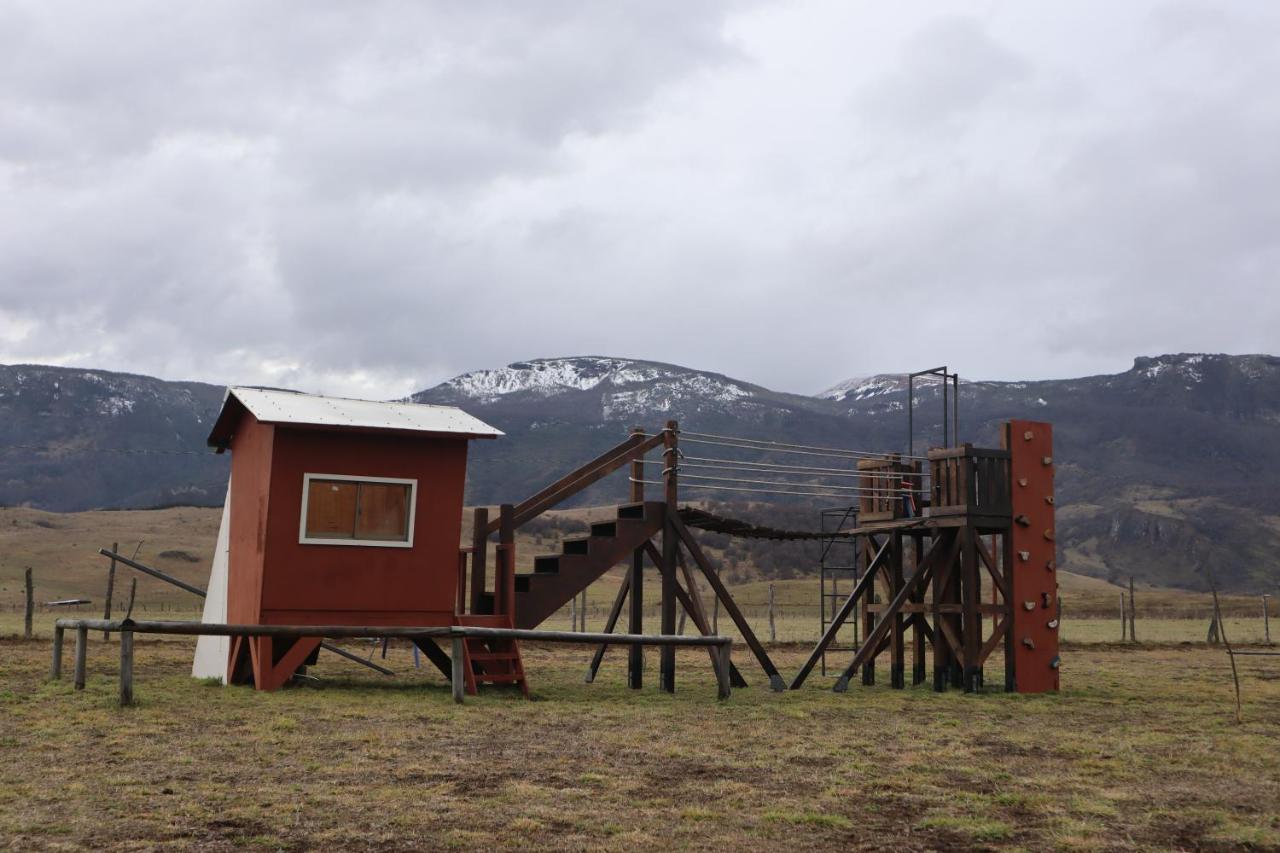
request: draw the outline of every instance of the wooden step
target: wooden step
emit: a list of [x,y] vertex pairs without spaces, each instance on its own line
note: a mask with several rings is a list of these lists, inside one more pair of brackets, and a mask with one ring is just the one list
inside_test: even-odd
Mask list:
[[560,570],[560,555],[540,555],[534,557],[534,574],[557,574]]
[[576,537],[563,539],[562,548],[564,554],[569,555],[587,555],[589,552],[591,537]]
[[595,537],[609,538],[616,536],[618,526],[616,521],[594,522],[590,527],[590,536]]
[[474,661],[512,661],[518,659],[518,655],[510,651],[500,652],[478,651],[469,651],[468,656]]
[[500,673],[496,674],[480,673],[476,673],[475,678],[478,682],[497,683],[523,683],[525,680],[523,673]]

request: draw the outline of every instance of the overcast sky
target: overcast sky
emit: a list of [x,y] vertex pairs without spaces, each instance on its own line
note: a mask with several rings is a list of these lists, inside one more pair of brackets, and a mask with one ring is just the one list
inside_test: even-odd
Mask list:
[[1134,355],[1184,351],[1280,352],[1280,2],[1010,2],[893,4],[878,2],[405,2],[205,3],[0,0],[0,363],[41,362],[378,397],[400,396],[462,372],[545,355],[610,354],[674,362],[805,394],[854,375],[948,365],[973,378],[1057,377],[1126,370]]

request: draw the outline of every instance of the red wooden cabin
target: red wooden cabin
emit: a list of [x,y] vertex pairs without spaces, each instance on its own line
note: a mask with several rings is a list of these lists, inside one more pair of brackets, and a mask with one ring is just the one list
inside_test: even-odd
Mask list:
[[[233,454],[227,515],[226,622],[241,624],[306,624],[447,626],[457,623],[460,530],[469,439],[501,436],[500,432],[457,408],[330,398],[277,390],[230,388],[207,442]],[[289,640],[256,638],[231,643],[226,681],[255,684],[259,689],[275,689],[315,656],[320,638]]]

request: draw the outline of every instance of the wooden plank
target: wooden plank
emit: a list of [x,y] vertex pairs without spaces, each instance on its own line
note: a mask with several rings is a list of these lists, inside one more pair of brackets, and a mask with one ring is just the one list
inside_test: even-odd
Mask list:
[[985,546],[980,537],[975,536],[975,540],[977,553],[997,588],[1006,601],[1012,601],[1012,592],[1006,580],[999,570],[992,555]]
[[961,595],[964,612],[962,616],[962,639],[966,664],[964,672],[964,692],[974,692],[980,688],[980,663],[978,657],[981,645],[981,626],[978,608],[981,594],[979,559],[977,549],[978,536],[973,528],[967,527],[961,531]]
[[[661,595],[660,602],[661,634],[676,634],[676,608],[675,593],[678,549],[677,538],[670,520],[678,515],[678,453],[676,432],[678,425],[674,420],[668,421],[662,434],[664,467],[662,474],[666,512],[663,534],[662,560],[659,565],[661,572]],[[664,647],[660,654],[660,685],[665,692],[674,692],[676,656],[674,647]]]
[[62,665],[65,629],[60,626],[55,626],[52,653],[51,671],[50,676],[52,680],[60,680],[62,673]]
[[76,642],[74,660],[74,690],[81,690],[85,689],[86,672],[87,638],[88,629],[83,625],[77,625],[76,630]]
[[[904,638],[905,624],[900,601],[898,609],[889,617],[893,623],[889,631],[890,669],[890,684],[892,689],[903,689],[905,685],[905,675]],[[890,592],[895,601],[904,584],[904,542],[901,532],[895,532],[889,537],[892,544],[888,573],[890,577]]]
[[776,691],[786,690],[786,685],[775,666],[733,599],[716,574],[701,548],[680,519],[677,513],[670,517],[671,523],[694,562],[700,569],[760,665],[769,678],[771,688]]
[[718,700],[727,700],[731,694],[731,680],[730,673],[732,669],[731,655],[732,643],[726,640],[717,652],[718,658],[718,663],[716,667],[718,694]]
[[983,644],[978,653],[977,666],[981,666],[994,650],[1007,633],[1010,633],[1009,629],[1012,619],[1006,615],[994,625],[992,634]]

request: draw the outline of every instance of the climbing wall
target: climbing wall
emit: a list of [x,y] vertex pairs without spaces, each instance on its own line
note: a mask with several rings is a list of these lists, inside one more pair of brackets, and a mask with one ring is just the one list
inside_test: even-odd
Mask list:
[[1055,692],[1059,687],[1059,638],[1060,606],[1058,594],[1055,534],[1054,469],[1051,424],[1039,422],[1015,420],[1007,423],[1004,444],[1011,456],[1013,530],[1013,572],[1015,675],[1017,693]]

